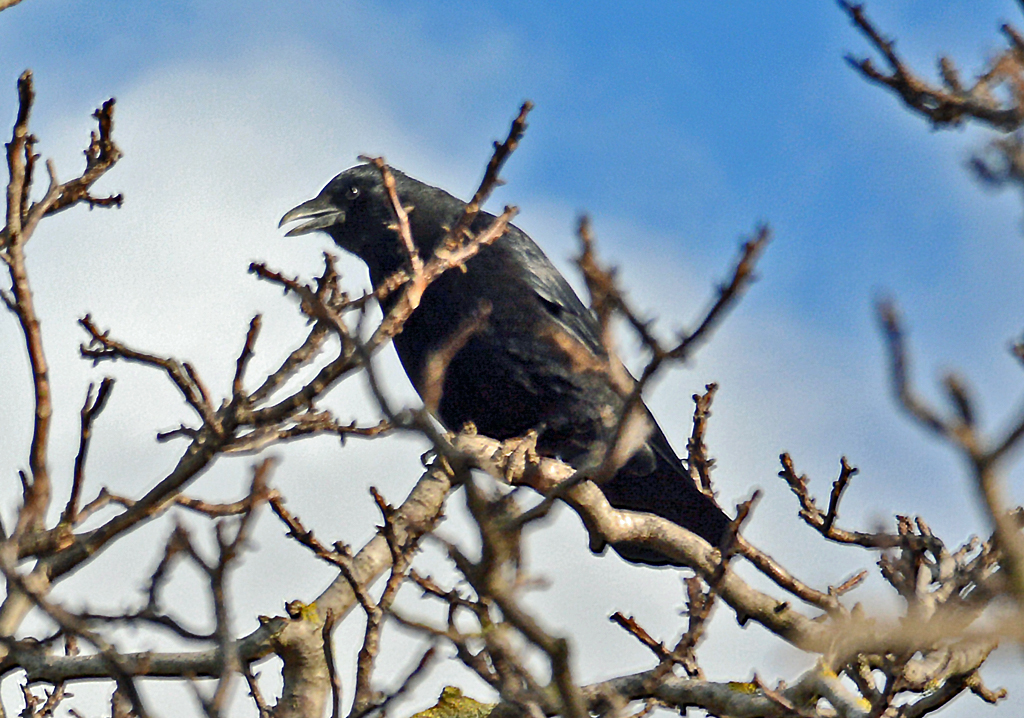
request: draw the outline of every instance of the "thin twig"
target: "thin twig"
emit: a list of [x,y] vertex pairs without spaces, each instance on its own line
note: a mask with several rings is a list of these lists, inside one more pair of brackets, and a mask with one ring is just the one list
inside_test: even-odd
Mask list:
[[73,525],[78,521],[78,507],[84,480],[84,469],[93,423],[105,407],[115,381],[112,377],[104,377],[97,393],[93,398],[93,384],[89,385],[85,402],[81,411],[81,423],[79,449],[75,460],[72,489],[60,521],[62,524]]
[[513,121],[506,139],[502,143],[494,142],[494,150],[478,189],[466,207],[463,214],[447,234],[446,240],[442,242],[442,247],[451,244],[461,245],[468,237],[468,232],[481,208],[495,187],[500,184],[499,174],[505,162],[517,147],[527,128],[526,119],[534,104],[528,100],[523,102],[518,115]]

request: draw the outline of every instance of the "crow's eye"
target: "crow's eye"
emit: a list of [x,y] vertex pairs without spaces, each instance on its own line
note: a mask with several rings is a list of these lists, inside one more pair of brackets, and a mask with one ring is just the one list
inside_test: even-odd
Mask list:
[[350,186],[346,191],[346,195],[347,199],[352,200],[358,197],[360,193],[360,189],[355,186]]

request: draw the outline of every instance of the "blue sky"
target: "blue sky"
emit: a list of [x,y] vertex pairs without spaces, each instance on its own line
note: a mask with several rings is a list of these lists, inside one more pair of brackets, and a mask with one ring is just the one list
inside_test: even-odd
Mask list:
[[[1005,348],[1021,331],[1022,209],[1017,195],[984,191],[966,175],[964,161],[987,137],[975,129],[938,133],[850,71],[842,56],[870,52],[833,2],[655,3],[625,9],[621,3],[354,3],[69,2],[26,0],[0,17],[0,116],[14,120],[14,80],[25,66],[35,71],[38,98],[33,129],[65,178],[78,169],[92,110],[109,95],[118,97],[115,135],[127,155],[103,185],[127,196],[122,211],[69,212],[42,225],[28,252],[54,373],[58,417],[54,466],[68,476],[79,403],[87,383],[108,372],[122,379],[95,438],[94,483],[137,492],[173,462],[179,447],[152,444],[152,434],[187,418],[171,391],[138,368],[90,367],[75,357],[81,336],[73,321],[87,310],[126,341],[193,360],[211,381],[227,382],[251,312],[267,312],[266,346],[253,369],[269,366],[303,330],[291,306],[244,274],[249,260],[262,259],[290,272],[313,273],[326,240],[283,240],[275,221],[363,153],[381,154],[413,175],[467,197],[476,185],[491,148],[526,97],[538,105],[492,206],[520,205],[518,221],[572,277],[575,217],[590,212],[604,258],[619,265],[631,295],[668,333],[692,320],[731,266],[740,238],[764,220],[776,230],[755,287],[698,360],[662,379],[649,402],[678,448],[685,445],[691,394],[709,381],[721,382],[710,438],[722,500],[733,505],[757,485],[768,491],[750,533],[783,559],[832,584],[871,563],[871,557],[822,546],[796,522],[794,503],[776,477],[778,453],[788,450],[824,497],[843,453],[862,470],[848,496],[843,521],[864,528],[895,513],[920,513],[952,544],[985,527],[957,457],[899,416],[889,396],[871,305],[881,295],[896,296],[908,321],[920,386],[930,397],[942,372],[959,369],[977,391],[986,427],[1018,408],[1022,375]],[[580,634],[581,679],[609,676],[622,659],[639,671],[647,656],[604,622],[610,610],[632,611],[671,640],[681,599],[677,575],[590,557],[575,518],[566,512],[531,541],[537,574],[565,577],[534,599],[554,626]],[[377,520],[362,488],[373,481],[396,502],[414,479],[421,443],[389,439],[396,466],[382,473],[374,444],[316,442],[284,448],[277,483],[318,533],[360,543]],[[948,52],[969,76],[1002,47],[998,25],[1024,22],[1011,0],[872,0],[866,9],[916,67],[930,75],[938,52]],[[254,614],[279,612],[282,599],[314,595],[330,576],[287,544],[266,516],[261,522],[260,554],[237,574],[238,631],[247,631]],[[721,610],[705,654],[714,678],[792,678],[808,663],[751,630],[740,631]],[[28,383],[12,320],[0,320],[0,357],[14,378],[0,389],[0,470],[9,480],[25,461]],[[111,553],[73,581],[117,605],[131,600],[131,578],[112,599],[103,573],[132,552]],[[245,481],[245,462],[221,462],[194,490],[230,497]],[[331,396],[339,415],[371,420],[372,412],[357,382]],[[990,682],[1009,684],[1021,701],[1020,660],[1007,654],[992,665]],[[396,397],[415,400],[390,354],[384,356]],[[268,560],[285,587],[261,584]],[[947,715],[984,710],[965,697]],[[355,287],[364,280],[357,262],[343,265]],[[165,529],[144,531],[155,555]],[[592,582],[607,585],[607,597],[593,601]],[[1020,498],[1020,470],[1009,487]]]

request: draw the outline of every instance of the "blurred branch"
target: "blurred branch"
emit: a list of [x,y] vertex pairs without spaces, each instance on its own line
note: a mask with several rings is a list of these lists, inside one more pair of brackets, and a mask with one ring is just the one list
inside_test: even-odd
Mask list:
[[[315,630],[319,655],[323,656],[320,632],[328,610],[340,622],[357,603],[347,578],[340,576],[312,603],[298,605],[290,618],[265,618],[258,630],[234,642],[240,662],[247,663],[261,659],[273,651],[277,642],[302,641]],[[8,643],[10,653],[0,664],[0,674],[16,665],[24,669],[30,682],[41,681],[55,684],[66,681],[109,677],[109,668],[101,655],[61,656],[44,654],[36,644]],[[433,466],[425,473],[402,505],[395,510],[392,520],[396,538],[403,545],[412,538],[430,530],[437,520],[451,484],[449,475],[440,466]],[[119,659],[129,676],[178,677],[184,675],[217,678],[221,673],[224,663],[221,651],[217,649],[178,653],[151,652],[121,655]],[[352,558],[352,574],[360,585],[368,585],[390,568],[393,555],[384,537],[378,534]],[[315,606],[315,611],[305,611],[301,606]],[[329,690],[329,684],[324,682],[324,691]]]
[[[772,234],[767,226],[759,226],[753,238],[744,242],[739,257],[728,282],[719,286],[717,297],[699,320],[695,329],[680,336],[674,346],[665,346],[651,333],[650,323],[641,319],[616,283],[614,270],[604,268],[599,263],[588,220],[584,217],[580,221],[578,233],[583,248],[577,263],[584,275],[591,298],[591,307],[602,326],[603,339],[609,358],[609,375],[617,377],[616,386],[625,398],[625,405],[620,414],[602,465],[588,476],[599,484],[610,478],[635,448],[627,446],[627,439],[635,434],[632,430],[640,419],[643,391],[667,362],[685,362],[698,347],[709,338],[718,324],[735,304],[755,277],[754,268]],[[650,357],[636,381],[630,376],[616,359],[609,324],[612,313],[620,313],[635,330]],[[695,415],[695,431],[699,431],[699,415]],[[700,476],[700,486],[711,478]],[[704,402],[710,406],[709,396]],[[703,469],[710,470],[710,463]]]
[[[400,588],[405,581],[411,566],[411,556],[417,549],[419,536],[413,536],[412,541],[404,544],[399,540],[393,521],[396,510],[385,502],[376,489],[370,488],[385,521],[381,531],[387,543],[392,559],[390,570],[385,586],[378,601],[362,600],[361,604],[367,615],[363,643],[358,653],[355,692],[349,718],[358,718],[381,708],[386,698],[372,687],[372,679],[380,646],[380,638],[385,618],[391,610]],[[349,571],[346,576],[355,591],[359,585]]]
[[[82,638],[94,646],[99,653],[95,656],[103,665],[104,676],[116,681],[118,688],[131,702],[133,710],[140,718],[145,718],[147,714],[145,707],[134,683],[134,678],[122,655],[115,647],[99,634],[88,627],[81,619],[58,604],[49,600],[46,596],[49,586],[46,582],[39,581],[33,572],[24,577],[18,572],[13,560],[12,544],[8,542],[0,550],[0,567],[10,587],[16,587],[19,592],[26,596],[67,634]],[[57,685],[63,681],[53,681]]]
[[522,104],[518,115],[513,121],[506,139],[500,143],[495,141],[493,154],[489,161],[480,184],[459,220],[451,229],[441,245],[447,247],[452,245],[460,246],[473,239],[469,235],[469,230],[481,208],[495,187],[501,184],[499,173],[504,164],[517,147],[527,128],[526,118],[535,105],[527,100]]
[[[743,616],[756,621],[793,644],[811,650],[827,641],[821,627],[792,609],[778,610],[779,601],[750,587],[732,570],[726,570],[723,576],[716,578],[720,564],[720,553],[694,534],[658,516],[613,509],[598,488],[590,482],[581,482],[566,492],[565,499],[583,517],[586,524],[597,529],[608,544],[626,541],[651,548],[693,569],[707,581],[720,581],[721,597]],[[573,468],[556,460],[543,457],[519,457],[520,464],[509,466],[509,457],[501,442],[474,434],[460,434],[452,437],[452,448],[495,477],[519,485],[527,485],[545,495],[574,475]]]
[[[887,88],[899,96],[907,108],[929,120],[934,128],[953,127],[972,119],[1003,132],[1010,132],[1021,127],[1024,122],[1024,44],[1018,32],[1007,23],[1001,26],[1010,46],[991,60],[988,67],[970,87],[963,86],[953,61],[945,57],[939,59],[942,86],[927,82],[911,69],[896,51],[894,41],[885,37],[866,16],[863,5],[839,0],[839,6],[849,17],[851,21],[883,58],[888,66],[888,72],[878,69],[870,59],[847,55],[847,62],[870,82]],[[1009,96],[1009,102],[1001,102],[995,91],[1001,87],[1005,88]]]
[[891,303],[885,302],[879,305],[879,315],[888,344],[894,391],[902,407],[920,424],[938,435],[964,456],[972,470],[975,484],[995,529],[995,540],[1001,554],[999,560],[1008,577],[1010,590],[1020,606],[1024,606],[1024,536],[1018,523],[1009,512],[1000,467],[1007,454],[1018,445],[1024,433],[1024,415],[1016,418],[1000,439],[990,446],[978,433],[974,419],[976,412],[966,389],[960,380],[947,379],[946,383],[956,416],[947,420],[915,395],[910,383],[907,368],[908,361],[898,314]]

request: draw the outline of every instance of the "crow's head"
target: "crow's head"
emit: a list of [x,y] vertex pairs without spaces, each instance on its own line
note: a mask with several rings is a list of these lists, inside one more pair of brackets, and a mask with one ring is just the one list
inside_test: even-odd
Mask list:
[[[327,233],[340,248],[357,256],[367,264],[374,285],[405,266],[410,256],[399,236],[392,204],[384,187],[380,171],[375,165],[361,164],[346,170],[330,181],[316,197],[293,208],[282,217],[279,225],[302,221],[287,232],[288,237],[320,231]],[[429,257],[464,210],[465,203],[441,189],[426,184],[390,167],[399,199],[409,217],[413,238],[421,257]]]
[[[286,235],[290,237],[318,231],[325,231],[339,247],[356,255],[371,265],[377,264],[383,254],[390,254],[397,238],[393,230],[394,218],[383,184],[380,171],[372,165],[364,164],[350,168],[333,178],[316,197],[297,206],[286,213],[280,221],[279,226],[302,220],[307,220],[289,230]],[[406,185],[419,183],[392,169],[400,191],[410,189]]]

